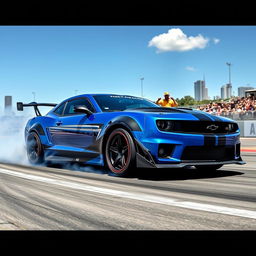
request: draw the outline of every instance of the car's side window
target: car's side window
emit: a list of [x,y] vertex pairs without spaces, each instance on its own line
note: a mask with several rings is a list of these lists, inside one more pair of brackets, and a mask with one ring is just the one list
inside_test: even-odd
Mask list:
[[90,111],[95,112],[94,108],[93,107],[90,102],[86,99],[84,98],[81,98],[77,99],[70,101],[67,103],[65,108],[64,115],[72,115],[79,114],[74,111],[74,107],[77,106],[83,106],[87,107]]
[[62,115],[63,113],[63,112],[66,102],[65,102],[59,106],[54,112],[54,113],[58,115]]

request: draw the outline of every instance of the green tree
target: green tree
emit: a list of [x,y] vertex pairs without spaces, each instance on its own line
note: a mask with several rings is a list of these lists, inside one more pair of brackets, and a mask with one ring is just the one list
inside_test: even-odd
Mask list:
[[185,96],[180,99],[176,99],[177,103],[178,101],[179,106],[191,106],[196,104],[197,103],[194,99],[194,98],[188,95],[186,96]]

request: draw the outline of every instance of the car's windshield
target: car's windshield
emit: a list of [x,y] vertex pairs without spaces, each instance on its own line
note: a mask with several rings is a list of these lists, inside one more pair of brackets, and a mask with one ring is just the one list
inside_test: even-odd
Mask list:
[[95,95],[94,98],[103,112],[114,111],[123,111],[128,109],[145,108],[159,107],[158,105],[148,100],[141,98],[132,96],[120,95]]

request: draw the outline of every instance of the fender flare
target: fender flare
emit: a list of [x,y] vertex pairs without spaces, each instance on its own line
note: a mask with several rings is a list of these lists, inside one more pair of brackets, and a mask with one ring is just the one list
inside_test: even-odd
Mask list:
[[[137,122],[133,118],[126,116],[123,116],[116,118],[110,122],[108,127],[107,128],[104,133],[105,135],[112,131],[113,126],[120,126],[125,127],[130,134],[131,134],[134,141],[136,152],[136,167],[143,168],[155,168],[155,164],[154,160],[148,150],[135,138],[131,132],[134,131],[142,131],[142,130]],[[106,139],[104,139],[104,140],[106,144]]]
[[107,127],[105,132],[106,134],[108,130],[115,125],[122,125],[124,126],[131,131],[142,131],[141,127],[140,126],[137,121],[133,118],[128,116],[119,116],[121,117],[117,117],[110,121],[108,127]]
[[30,127],[29,132],[35,131],[40,135],[45,135],[45,132],[41,124],[40,123],[36,123],[34,124]]

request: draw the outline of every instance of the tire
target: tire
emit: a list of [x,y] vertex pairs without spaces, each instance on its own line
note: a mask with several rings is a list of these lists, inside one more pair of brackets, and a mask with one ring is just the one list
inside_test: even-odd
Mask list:
[[106,167],[116,176],[127,176],[131,175],[135,168],[135,164],[136,154],[135,146],[132,138],[130,134],[124,128],[119,128],[112,131],[109,136],[106,143],[105,152]]
[[44,154],[43,147],[40,140],[39,136],[35,132],[31,132],[28,136],[27,138],[26,145],[28,159],[31,164],[40,164],[44,162]]
[[201,165],[195,166],[197,170],[204,172],[208,172],[209,173],[214,172],[218,169],[219,169],[224,165],[219,164],[221,165]]

